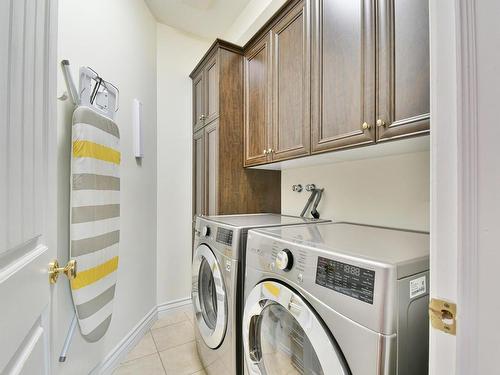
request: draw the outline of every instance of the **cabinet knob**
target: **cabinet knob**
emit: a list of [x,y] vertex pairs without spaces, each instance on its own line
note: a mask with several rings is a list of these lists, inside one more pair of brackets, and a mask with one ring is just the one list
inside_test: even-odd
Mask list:
[[370,125],[366,122],[365,121],[362,125],[362,129],[365,130],[370,129]]
[[376,123],[377,125],[377,127],[385,127],[386,125],[386,124],[382,119],[378,119]]
[[270,154],[274,152],[274,150],[270,148],[267,150],[268,155],[269,154]]
[[264,155],[267,155],[268,151],[264,149],[263,152]]
[[200,122],[201,121],[205,119],[205,115],[201,115],[199,118]]

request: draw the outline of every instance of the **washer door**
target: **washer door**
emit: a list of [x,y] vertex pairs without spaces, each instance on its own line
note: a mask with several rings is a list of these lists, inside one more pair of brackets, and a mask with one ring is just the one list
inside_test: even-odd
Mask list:
[[245,360],[248,371],[250,375],[273,374],[346,375],[350,373],[343,356],[335,343],[331,340],[330,335],[317,316],[300,295],[281,284],[273,281],[266,281],[259,284],[252,290],[245,303],[243,322],[243,335]]
[[202,244],[196,249],[193,262],[192,287],[192,300],[195,314],[195,318],[200,334],[208,347],[215,349],[222,343],[226,331],[227,321],[227,301],[226,292],[220,266],[214,254],[207,245]]

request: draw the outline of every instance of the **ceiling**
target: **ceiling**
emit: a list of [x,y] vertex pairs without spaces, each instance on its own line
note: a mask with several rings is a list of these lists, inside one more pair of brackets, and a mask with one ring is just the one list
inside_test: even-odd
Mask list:
[[184,31],[198,35],[205,38],[213,39],[220,36],[228,29],[250,0],[145,0],[151,11],[159,22],[166,24]]

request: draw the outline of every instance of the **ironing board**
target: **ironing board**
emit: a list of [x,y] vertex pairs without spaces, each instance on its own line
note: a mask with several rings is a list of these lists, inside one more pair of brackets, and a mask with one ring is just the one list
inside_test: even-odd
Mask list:
[[112,317],[119,256],[120,224],[120,137],[118,127],[114,121],[85,106],[79,106],[74,111],[72,125],[71,196],[71,205],[70,256],[77,261],[78,272],[76,278],[71,281],[71,289],[76,312],[82,336],[89,342],[95,342],[102,338],[108,329]]

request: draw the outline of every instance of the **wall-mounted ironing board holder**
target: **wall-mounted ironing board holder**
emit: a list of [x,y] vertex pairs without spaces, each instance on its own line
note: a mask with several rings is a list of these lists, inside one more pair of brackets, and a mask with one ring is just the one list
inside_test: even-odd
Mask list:
[[111,83],[102,79],[95,70],[89,67],[80,67],[79,72],[79,86],[77,90],[69,66],[69,60],[62,60],[61,65],[71,100],[75,106],[81,105],[91,108],[98,113],[112,120],[114,120],[119,107],[119,90]]
[[108,82],[103,80],[95,71],[87,67],[80,67],[79,76],[79,84],[80,104],[91,108],[104,116],[114,120],[116,112],[118,111],[118,89]]

